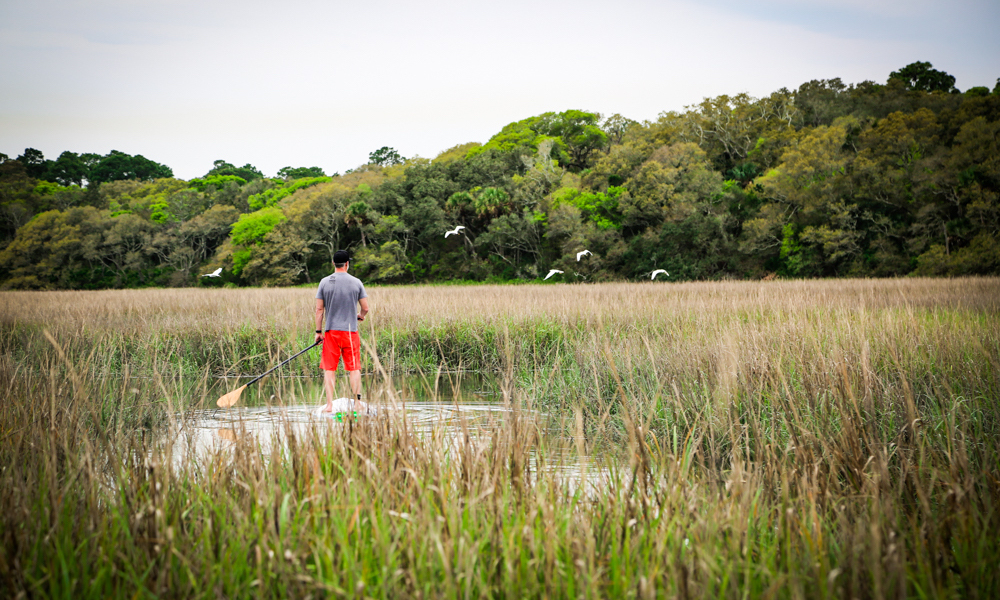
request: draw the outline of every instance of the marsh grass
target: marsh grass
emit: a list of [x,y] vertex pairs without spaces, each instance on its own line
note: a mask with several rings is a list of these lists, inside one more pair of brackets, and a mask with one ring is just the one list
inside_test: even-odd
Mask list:
[[[302,289],[1,294],[0,371],[4,397],[0,414],[0,595],[43,597],[320,597],[858,597],[998,597],[996,565],[1000,555],[1000,427],[1000,283],[995,279],[680,284],[371,288],[373,312],[365,326],[366,370],[387,383],[379,391],[397,404],[390,374],[404,369],[439,378],[441,368],[491,370],[507,413],[474,435],[416,435],[401,410],[338,427],[286,428],[277,444],[239,435],[209,453],[175,458],[185,407],[209,403],[210,377],[262,369],[310,342],[312,293]],[[582,459],[560,469],[567,445]]]

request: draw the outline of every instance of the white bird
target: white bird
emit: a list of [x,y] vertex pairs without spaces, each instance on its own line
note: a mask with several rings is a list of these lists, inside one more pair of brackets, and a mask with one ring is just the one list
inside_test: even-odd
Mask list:
[[662,273],[669,277],[669,273],[666,270],[662,269],[656,269],[658,270],[654,270],[651,274],[651,280],[655,280],[656,276],[661,273]]
[[546,280],[556,274],[563,274],[563,271],[555,269],[551,269],[544,279],[545,280]]
[[220,277],[222,272],[222,268],[217,269],[211,273],[207,274],[203,274],[202,277]]
[[577,262],[579,262],[583,256],[592,255],[591,251],[584,249],[586,250],[581,251],[576,254],[576,258]]
[[457,226],[454,230],[450,230],[445,233],[444,236],[446,238],[451,235],[455,234],[457,235],[461,230],[465,228],[466,227],[459,225],[461,226]]

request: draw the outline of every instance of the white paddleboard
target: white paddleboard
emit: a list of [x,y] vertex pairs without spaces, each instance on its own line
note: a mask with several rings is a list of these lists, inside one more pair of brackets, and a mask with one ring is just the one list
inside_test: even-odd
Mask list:
[[337,399],[333,400],[332,406],[333,410],[329,412],[325,410],[327,405],[325,401],[313,411],[315,416],[333,418],[337,420],[343,420],[344,417],[352,413],[356,416],[372,416],[377,414],[377,410],[373,407],[362,401],[342,397]]

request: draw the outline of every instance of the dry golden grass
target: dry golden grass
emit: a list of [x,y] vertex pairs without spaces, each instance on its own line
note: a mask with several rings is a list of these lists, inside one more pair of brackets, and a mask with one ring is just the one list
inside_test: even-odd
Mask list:
[[[582,285],[380,286],[369,287],[373,311],[370,326],[402,329],[451,322],[504,320],[513,321],[548,319],[562,323],[601,322],[623,327],[640,326],[694,313],[715,317],[745,313],[795,314],[814,310],[833,311],[934,308],[996,312],[1000,307],[1000,280],[993,278],[959,279],[831,280],[808,281],[724,282],[670,284],[653,282]],[[138,330],[207,328],[212,330],[261,325],[311,330],[315,291],[311,288],[187,290],[183,289],[44,292],[0,292],[0,323],[32,323],[75,329],[87,327]]]

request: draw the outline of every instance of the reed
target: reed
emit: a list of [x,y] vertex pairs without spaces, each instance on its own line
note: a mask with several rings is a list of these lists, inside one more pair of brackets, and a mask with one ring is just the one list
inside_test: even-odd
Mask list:
[[266,440],[241,430],[208,452],[186,452],[186,407],[212,402],[210,375],[245,372],[276,362],[310,341],[312,293],[308,289],[0,294],[0,594],[9,597],[340,597],[629,597],[652,598],[998,597],[1000,586],[994,567],[1000,557],[1000,406],[1000,280],[925,280],[424,288],[372,288],[365,368],[378,380],[369,391],[391,407],[402,402],[388,380],[392,371],[457,367],[493,370],[505,410],[456,436],[416,434],[402,411],[386,409],[377,419],[285,430]]

